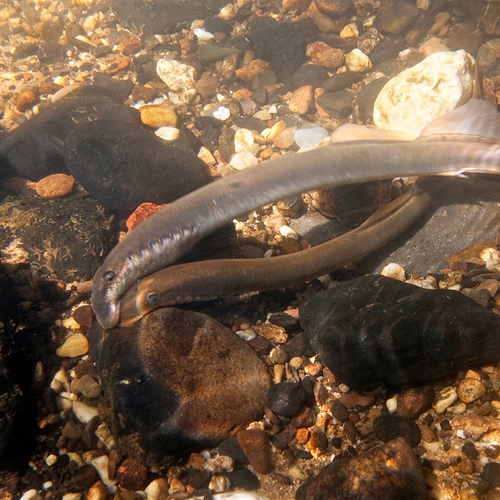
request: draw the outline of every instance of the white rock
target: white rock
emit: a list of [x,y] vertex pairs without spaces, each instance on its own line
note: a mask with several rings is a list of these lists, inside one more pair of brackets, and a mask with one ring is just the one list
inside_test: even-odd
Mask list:
[[437,413],[442,413],[458,399],[457,391],[452,387],[446,387],[439,392],[436,402],[433,405],[433,407]]
[[256,333],[252,330],[246,329],[248,330],[240,330],[236,331],[236,334],[244,340],[247,341],[249,341],[255,338],[256,337]]
[[244,150],[235,154],[230,162],[231,167],[237,170],[243,170],[247,168],[258,164],[258,160],[249,150]]
[[215,118],[221,121],[225,121],[226,120],[230,117],[230,113],[229,109],[224,106],[219,106],[216,111],[213,112],[212,115]]
[[162,59],[158,60],[156,67],[157,74],[168,87],[175,92],[183,91],[184,92],[195,87],[195,68],[186,64],[181,63],[175,60],[162,58]]
[[104,455],[98,457],[91,460],[92,465],[94,466],[98,473],[100,477],[102,482],[106,485],[111,493],[113,493],[116,491],[116,487],[117,481],[109,479],[108,470],[108,456]]
[[62,496],[62,500],[79,500],[82,498],[82,494],[80,493],[68,493]]
[[56,405],[58,410],[61,411],[72,409],[73,403],[71,400],[65,398],[58,395],[56,398]]
[[37,490],[35,489],[30,489],[24,493],[20,499],[21,500],[32,500],[36,498],[37,494]]
[[399,130],[412,134],[418,135],[428,123],[449,112],[467,101],[472,97],[474,85],[474,58],[463,50],[453,52],[439,52],[433,54],[418,64],[402,72],[388,82],[382,89],[375,102],[374,109],[374,123],[380,129]]
[[349,24],[348,24],[342,29],[340,33],[340,37],[346,39],[357,38],[359,35],[359,31],[357,26],[356,23],[351,23]]
[[165,126],[157,129],[156,128],[155,135],[157,136],[164,140],[169,141],[173,141],[177,140],[178,136],[179,136],[180,130],[174,127]]
[[390,414],[394,414],[397,410],[398,402],[398,398],[395,396],[386,401],[386,405],[388,409]]
[[221,17],[221,19],[228,20],[233,20],[236,15],[237,11],[237,7],[232,3],[228,3],[226,6],[222,7],[219,13],[219,17]]
[[222,492],[226,491],[231,487],[231,483],[229,479],[227,478],[228,477],[215,475],[211,479],[208,488],[216,492]]
[[163,500],[168,497],[168,489],[169,491],[168,482],[163,478],[153,480],[146,488],[145,491],[147,500]]
[[299,234],[297,232],[287,225],[281,225],[279,229],[281,235],[287,238],[292,238],[296,240],[300,239],[299,238]]
[[313,149],[319,146],[327,143],[329,138],[329,134],[327,130],[322,127],[313,127],[311,128],[297,129],[294,134],[294,140],[299,147],[301,151],[305,151]]
[[108,450],[110,450],[116,447],[115,441],[110,429],[106,423],[101,423],[98,427],[95,432],[96,437],[105,445]]
[[235,133],[234,140],[236,154],[245,150],[249,150],[254,143],[254,138],[251,130],[242,128]]
[[198,40],[203,41],[207,41],[214,38],[213,34],[201,28],[195,28],[193,31]]
[[390,263],[384,267],[381,272],[381,275],[391,278],[396,279],[400,281],[404,281],[405,277],[405,272],[403,268],[398,264],[394,263]]
[[267,121],[272,119],[272,116],[270,112],[266,109],[263,109],[258,111],[252,116],[255,118],[259,119],[263,121]]
[[97,408],[91,407],[79,401],[73,401],[73,411],[78,420],[83,423],[87,423],[94,417],[98,415]]
[[357,72],[364,72],[372,68],[372,64],[368,56],[359,49],[355,48],[345,56],[345,62],[347,67],[350,71]]

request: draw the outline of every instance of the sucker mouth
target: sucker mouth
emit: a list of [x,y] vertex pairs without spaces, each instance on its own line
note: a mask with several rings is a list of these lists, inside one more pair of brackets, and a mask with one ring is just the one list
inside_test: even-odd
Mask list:
[[107,329],[111,329],[117,326],[119,322],[120,314],[120,304],[118,301],[116,304],[100,303],[95,303],[92,300],[92,305],[98,322],[102,328]]

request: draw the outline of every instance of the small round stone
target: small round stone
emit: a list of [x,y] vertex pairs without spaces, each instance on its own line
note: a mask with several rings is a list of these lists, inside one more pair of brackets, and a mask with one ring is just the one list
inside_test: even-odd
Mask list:
[[54,198],[64,196],[71,193],[75,180],[73,176],[64,174],[54,174],[43,178],[36,185],[36,191],[39,196],[46,198]]
[[442,413],[458,399],[457,393],[453,387],[447,387],[442,390],[438,393],[437,399],[433,406],[437,413]]
[[56,354],[61,357],[72,357],[70,358],[81,356],[87,353],[89,348],[89,344],[87,338],[83,334],[79,333],[75,333],[66,339],[64,343],[56,350]]

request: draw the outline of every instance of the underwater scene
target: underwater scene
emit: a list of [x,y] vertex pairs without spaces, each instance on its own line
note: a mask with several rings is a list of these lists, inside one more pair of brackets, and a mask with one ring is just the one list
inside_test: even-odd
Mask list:
[[500,500],[500,0],[0,0],[0,500]]

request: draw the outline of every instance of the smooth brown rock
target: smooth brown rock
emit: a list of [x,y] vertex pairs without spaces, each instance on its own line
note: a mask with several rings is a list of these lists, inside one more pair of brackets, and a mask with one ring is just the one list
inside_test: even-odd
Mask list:
[[64,174],[55,174],[42,178],[36,185],[36,191],[39,196],[46,198],[55,198],[67,195],[67,194],[71,193],[75,180],[73,176]]
[[270,442],[268,434],[264,431],[259,429],[250,429],[238,432],[237,437],[238,442],[248,460],[254,469],[259,473],[266,474],[270,472],[272,468]]
[[304,85],[293,92],[292,97],[289,102],[289,107],[290,111],[299,113],[300,114],[305,114],[308,110],[311,104],[314,97],[314,90],[312,85]]
[[430,408],[435,397],[435,390],[429,386],[423,386],[421,387],[413,388],[402,392],[398,400],[397,415],[411,419],[415,418],[423,412]]
[[426,484],[418,460],[407,441],[401,437],[386,444],[375,448],[366,453],[356,457],[337,460],[323,469],[313,481],[299,488],[296,495],[296,500],[381,500],[423,500],[427,499]]
[[110,399],[114,418],[113,433],[128,455],[138,452],[137,448],[150,453],[151,461],[160,460],[169,455],[184,455],[214,445],[227,438],[233,429],[247,425],[260,417],[266,404],[270,381],[267,369],[255,353],[242,339],[225,327],[203,314],[171,308],[157,309],[132,327],[109,330],[102,333],[96,324],[91,329],[91,335],[102,335],[101,341],[93,344],[97,352],[93,357],[97,359],[104,390]]

